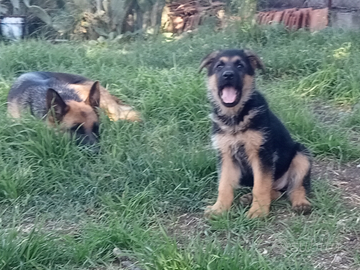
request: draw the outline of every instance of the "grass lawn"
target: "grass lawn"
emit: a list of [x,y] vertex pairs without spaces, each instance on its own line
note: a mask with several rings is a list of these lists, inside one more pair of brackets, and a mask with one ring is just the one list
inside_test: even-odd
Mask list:
[[[128,269],[205,269],[209,270],[230,269],[360,269],[360,170],[357,166],[360,162],[360,36],[358,32],[342,32],[330,29],[317,33],[301,31],[291,33],[283,29],[253,28],[240,25],[215,33],[208,27],[200,28],[198,32],[176,40],[155,39],[137,40],[122,44],[88,43],[51,44],[45,41],[26,41],[16,44],[0,44],[0,154],[0,269],[121,269],[132,264]],[[206,54],[218,48],[246,48],[256,51],[265,62],[266,72],[258,76],[257,85],[267,98],[273,111],[279,116],[291,132],[292,136],[310,148],[315,158],[311,199],[314,209],[311,215],[299,216],[292,213],[287,199],[274,202],[269,218],[249,221],[245,216],[246,210],[236,204],[228,214],[212,220],[203,219],[203,211],[206,206],[215,202],[217,191],[216,155],[211,148],[210,135],[209,105],[206,97],[205,74],[198,74],[199,63]],[[143,119],[142,123],[112,122],[102,115],[101,132],[101,154],[93,155],[75,145],[64,136],[49,129],[40,121],[30,117],[20,122],[12,122],[6,115],[6,96],[14,79],[22,72],[40,70],[76,73],[98,80],[113,93],[140,111]],[[238,190],[238,196],[247,190]]]

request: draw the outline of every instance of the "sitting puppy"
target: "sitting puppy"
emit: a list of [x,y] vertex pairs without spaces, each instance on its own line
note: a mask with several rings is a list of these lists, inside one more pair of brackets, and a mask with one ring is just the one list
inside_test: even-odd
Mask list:
[[97,111],[98,107],[105,109],[110,118],[114,120],[124,119],[135,121],[139,120],[139,115],[130,106],[123,104],[115,97],[110,94],[105,88],[101,87],[98,81],[92,81],[84,77],[77,75],[63,73],[43,72],[30,72],[22,75],[15,81],[8,94],[8,111],[11,116],[15,118],[20,118],[25,111],[30,111],[31,114],[39,118],[46,117],[47,123],[51,126],[58,124],[63,131],[70,132],[80,143],[91,145],[98,142],[99,134],[99,117]]
[[305,197],[310,188],[310,179],[311,161],[308,150],[302,145],[294,141],[287,130],[278,118],[271,112],[265,99],[255,88],[254,77],[256,69],[264,69],[261,61],[253,52],[246,50],[224,50],[214,52],[205,57],[202,61],[200,69],[206,68],[208,72],[207,82],[208,94],[213,110],[211,115],[212,123],[212,142],[220,157],[220,172],[217,202],[206,209],[206,215],[219,214],[230,209],[234,196],[233,189],[241,185],[253,187],[252,194],[247,194],[240,198],[242,202],[252,203],[247,215],[250,218],[262,217],[268,215],[271,201],[280,197],[282,192],[286,191],[291,202],[293,210],[299,213],[307,213],[311,211],[311,205]]

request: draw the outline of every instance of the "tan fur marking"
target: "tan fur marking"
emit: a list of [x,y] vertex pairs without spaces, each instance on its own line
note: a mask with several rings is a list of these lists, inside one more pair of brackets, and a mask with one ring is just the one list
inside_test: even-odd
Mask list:
[[254,89],[254,77],[247,74],[245,74],[243,78],[243,79],[242,97],[240,101],[241,105],[242,105],[249,99]]
[[91,87],[93,84],[94,83],[90,81],[79,84],[69,84],[68,87],[76,91],[78,94],[81,100],[86,100],[89,95]]
[[9,113],[11,117],[16,118],[20,118],[21,116],[21,107],[20,109],[19,105],[15,99],[11,100],[13,101],[8,102],[8,113]]
[[69,106],[69,111],[65,114],[61,122],[61,126],[66,129],[70,128],[76,124],[83,124],[83,127],[88,130],[91,130],[95,122],[98,122],[98,118],[95,112],[91,106],[87,105],[83,102],[78,102],[73,100],[69,100],[65,103]]
[[310,168],[310,163],[308,157],[303,154],[299,153],[297,153],[293,159],[291,163],[290,168],[297,172],[296,173],[298,177],[296,178],[301,178],[298,176],[302,176],[301,179],[297,179],[297,182],[295,186],[301,184],[302,186],[303,176],[304,178]]
[[262,132],[249,130],[249,131],[244,132],[242,135],[243,139],[245,142],[244,144],[246,153],[248,157],[250,164],[259,160],[258,153],[264,139],[264,135],[261,133]]
[[243,133],[243,137],[246,143],[244,144],[246,153],[248,157],[249,162],[252,168],[254,177],[253,196],[252,206],[246,215],[250,218],[260,217],[268,215],[271,201],[272,179],[272,175],[271,171],[264,171],[261,165],[259,155],[259,150],[263,142],[264,138],[262,133],[258,131],[248,131]]
[[240,178],[240,173],[241,175],[240,169],[233,161],[229,151],[222,155],[222,159],[221,174],[219,182],[218,191],[218,197],[216,203],[212,206],[208,207],[205,213],[207,215],[215,214],[219,214],[230,209],[232,203],[234,198],[234,188],[238,187],[238,182]]
[[234,56],[229,60],[234,63],[234,62],[238,61],[238,60],[243,62],[242,58],[239,56]]
[[271,200],[273,201],[278,200],[281,196],[282,195],[280,191],[272,189],[271,190]]
[[310,168],[310,163],[308,157],[298,152],[293,159],[289,168],[290,174],[291,179],[289,185],[290,189],[288,190],[291,203],[294,210],[299,211],[305,211],[305,212],[310,210],[310,202],[306,198],[306,193],[305,189],[303,185],[303,181]]
[[310,205],[310,204],[306,198],[306,192],[304,187],[302,186],[299,187],[293,190],[292,191],[289,195],[291,203],[292,203],[292,207],[294,207],[302,205]]
[[221,61],[225,63],[226,63],[230,61],[230,58],[228,57],[222,56],[224,57],[220,57],[219,59],[219,63]]
[[221,105],[221,101],[219,97],[218,98],[218,94],[217,81],[216,74],[212,74],[214,75],[209,76],[207,82],[207,88],[209,92],[208,94],[210,95],[211,100],[215,101],[216,104],[220,106]]
[[263,142],[263,136],[261,132],[249,130],[243,133],[242,132],[235,134],[215,134],[213,137],[213,141],[214,147],[220,151],[223,154],[229,153],[229,151],[233,152],[235,150],[241,145],[245,145],[244,146],[250,162],[253,159],[258,157],[258,151]]
[[[121,100],[114,96],[109,93],[104,87],[100,86],[100,108],[104,110],[110,119],[114,121],[123,120],[136,121],[140,121],[140,116],[138,112],[134,110],[131,106],[124,104]],[[75,90],[79,95],[82,100],[86,100],[90,92],[91,87],[94,83],[93,81],[89,81],[81,84],[69,84],[69,87]]]
[[255,218],[260,217],[267,216],[269,212],[271,200],[272,180],[272,175],[271,171],[265,172],[261,166],[259,157],[254,155],[250,160],[251,166],[253,170],[254,180],[254,184],[252,192],[253,194],[253,198],[252,205],[250,209],[246,215],[250,218]]

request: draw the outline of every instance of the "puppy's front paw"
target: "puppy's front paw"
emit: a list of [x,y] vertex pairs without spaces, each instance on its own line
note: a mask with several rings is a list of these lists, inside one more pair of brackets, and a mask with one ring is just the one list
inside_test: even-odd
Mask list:
[[208,217],[220,215],[228,210],[229,210],[230,207],[227,207],[223,205],[220,203],[215,203],[214,205],[210,206],[207,207],[205,211],[205,217]]
[[269,207],[267,206],[261,206],[257,204],[255,206],[254,203],[247,213],[247,217],[251,219],[255,218],[259,218],[266,217],[269,213]]

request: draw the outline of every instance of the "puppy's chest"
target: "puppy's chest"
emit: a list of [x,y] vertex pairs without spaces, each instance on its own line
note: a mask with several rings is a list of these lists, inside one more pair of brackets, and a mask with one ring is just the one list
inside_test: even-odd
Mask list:
[[257,155],[259,150],[263,143],[264,139],[264,134],[260,131],[248,128],[244,128],[241,122],[237,125],[226,125],[222,124],[218,121],[213,121],[214,128],[214,132],[212,136],[213,147],[219,151],[221,155],[230,155],[233,159],[240,160],[247,160],[251,159]]
[[243,132],[231,133],[233,132],[220,132],[222,133],[217,133],[213,134],[212,139],[213,147],[219,151],[224,154],[226,153],[232,155],[230,156],[234,156],[238,154],[245,155],[245,148],[249,148],[250,146],[248,141],[247,140],[247,134]]

